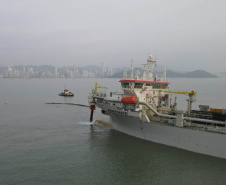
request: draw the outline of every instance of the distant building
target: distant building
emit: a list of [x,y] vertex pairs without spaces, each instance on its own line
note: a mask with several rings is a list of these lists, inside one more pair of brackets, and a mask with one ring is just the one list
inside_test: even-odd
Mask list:
[[13,72],[11,67],[9,65],[8,68],[8,78],[12,78],[13,76]]
[[89,72],[87,70],[83,70],[83,72],[82,77],[86,78],[89,77]]
[[94,78],[95,76],[95,74],[93,72],[89,71],[88,76],[90,78]]
[[79,77],[78,76],[78,70],[74,64],[73,69],[73,78]]
[[61,68],[59,68],[56,66],[52,66],[52,68],[46,67],[46,68],[42,66],[41,67],[37,66],[33,67],[29,66],[18,66],[10,67],[12,66],[5,67],[1,67],[0,65],[0,72],[1,70],[0,77],[3,78],[76,78],[80,77],[89,78],[101,77],[102,78],[111,76],[114,74],[114,70],[112,67],[108,67],[102,62],[100,67],[94,71],[93,69],[97,68],[95,66],[92,70],[92,68],[85,68],[85,66],[83,71],[79,71],[77,67],[74,65]]
[[58,69],[56,65],[55,67],[55,74],[54,75],[56,79],[58,76]]
[[101,77],[104,78],[105,76],[105,66],[104,62],[102,62],[101,73]]

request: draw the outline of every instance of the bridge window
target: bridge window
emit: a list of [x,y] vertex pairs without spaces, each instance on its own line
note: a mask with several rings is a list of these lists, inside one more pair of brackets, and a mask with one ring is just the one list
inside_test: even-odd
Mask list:
[[134,88],[140,88],[140,90],[143,86],[143,83],[135,83]]
[[168,85],[169,84],[154,84],[153,87],[153,89],[167,89]]
[[129,88],[129,83],[125,82],[123,82],[121,83],[122,87],[123,88]]
[[169,84],[165,84],[151,83],[147,83],[146,86],[152,86],[153,89],[167,89],[168,85]]

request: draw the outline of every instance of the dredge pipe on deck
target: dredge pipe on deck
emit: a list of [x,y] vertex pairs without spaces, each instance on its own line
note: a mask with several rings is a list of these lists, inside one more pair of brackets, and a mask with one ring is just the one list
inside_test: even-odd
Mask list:
[[[193,121],[195,121],[207,123],[213,123],[222,125],[226,125],[226,122],[224,122],[213,120],[204,119],[194,118],[188,117],[184,117],[184,120]],[[176,120],[177,116],[176,116],[164,114],[161,114],[154,109],[153,107],[148,104],[144,102],[138,102],[136,106],[137,108],[139,105],[139,104],[147,106],[148,108],[158,116],[160,117],[175,118]]]
[[148,104],[144,102],[138,102],[136,106],[137,108],[139,105],[139,104],[147,106],[148,108],[158,116],[163,117],[171,118],[175,118],[175,120],[177,116],[169,115],[165,114],[161,114],[154,109],[153,107]]

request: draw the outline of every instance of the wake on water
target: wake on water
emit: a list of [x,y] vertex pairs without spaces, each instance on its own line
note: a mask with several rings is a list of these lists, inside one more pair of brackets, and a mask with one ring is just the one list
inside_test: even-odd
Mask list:
[[81,121],[83,122],[79,122],[78,124],[83,125],[94,125],[94,120],[93,122],[89,122]]

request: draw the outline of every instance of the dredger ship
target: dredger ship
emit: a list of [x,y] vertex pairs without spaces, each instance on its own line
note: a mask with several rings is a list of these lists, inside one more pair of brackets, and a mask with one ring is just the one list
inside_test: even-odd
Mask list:
[[[130,76],[125,73],[120,81],[123,93],[111,92],[107,97],[107,94],[102,92],[98,92],[98,88],[106,88],[97,85],[97,84],[88,98],[91,110],[90,121],[92,121],[95,107],[101,108],[101,112],[110,117],[108,125],[112,128],[119,131],[142,139],[175,147],[199,153],[226,159],[226,110],[222,109],[215,109],[211,108],[207,105],[199,105],[200,110],[192,110],[192,105],[195,100],[196,102],[196,91],[187,92],[169,91],[169,83],[166,77],[166,68],[162,74],[153,75],[153,71],[156,61],[152,56],[148,56],[147,63],[144,67],[142,77],[140,77],[140,71],[138,70],[134,71],[133,62],[131,62],[131,72]],[[183,94],[188,96],[187,102],[188,102],[187,110],[179,110],[177,107],[176,97],[173,104],[171,97],[172,93],[179,94]]]

